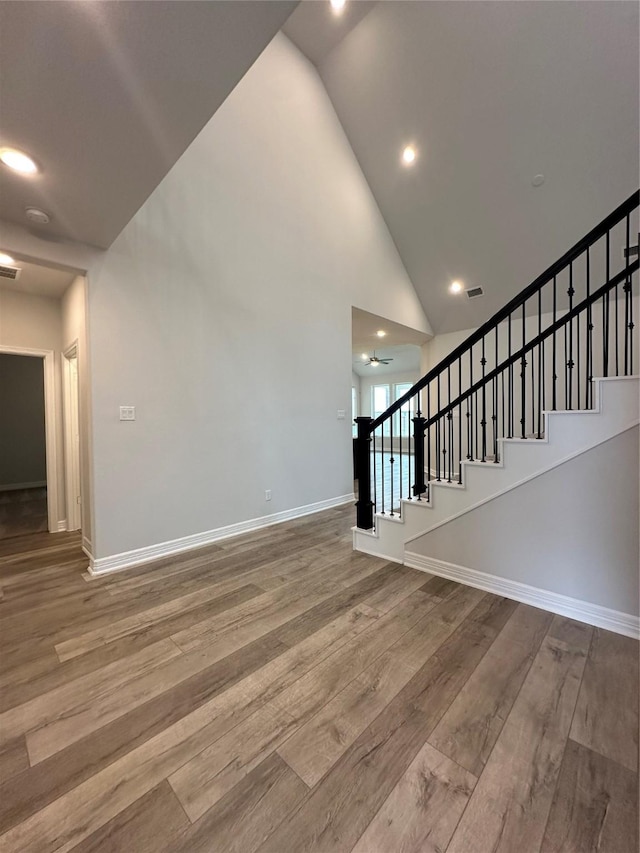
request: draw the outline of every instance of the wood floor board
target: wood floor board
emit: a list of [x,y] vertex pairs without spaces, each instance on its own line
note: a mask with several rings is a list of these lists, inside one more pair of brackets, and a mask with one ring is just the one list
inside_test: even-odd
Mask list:
[[183,832],[179,838],[162,847],[157,853],[212,853],[253,853],[278,825],[286,817],[298,806],[308,791],[306,786],[275,752],[273,753],[248,774],[195,823]]
[[454,701],[430,737],[429,742],[441,752],[478,777],[481,773],[551,622],[551,615],[544,611],[521,604],[517,607],[509,621]]
[[637,774],[569,739],[567,743],[559,779],[541,848],[541,853],[581,853],[591,851],[599,853],[637,853],[639,848],[638,827],[638,779]]
[[[490,601],[484,605],[482,600],[462,624],[375,719],[309,794],[296,812],[283,821],[259,849],[261,853],[280,853],[284,850],[294,850],[298,853],[349,853],[424,744],[426,739],[493,641],[498,620],[496,606]],[[512,609],[504,599],[497,599],[505,620]]]
[[537,851],[540,847],[560,770],[561,761],[577,698],[586,658],[585,651],[548,636],[543,642],[504,726],[448,848],[446,853],[490,853],[512,853],[519,850]]
[[160,842],[173,847],[182,832],[192,826],[166,779],[138,800],[133,803],[73,848],[73,853],[123,853],[127,851],[138,853],[157,853]]
[[634,772],[638,771],[638,735],[639,723],[638,706],[639,684],[639,666],[638,643],[632,639],[595,628],[570,735],[573,740],[621,764]]
[[19,736],[4,743],[0,748],[0,785],[12,779],[17,775],[29,767],[29,759],[24,736]]
[[394,788],[353,849],[352,853],[438,853],[445,850],[476,783],[476,777],[426,743],[422,748]]
[[[280,755],[308,785],[314,786],[375,718],[410,680],[416,672],[453,632],[484,595],[473,588],[458,587],[457,595],[450,601],[434,607],[402,636],[331,699],[321,695],[326,701],[319,711],[278,749]],[[277,701],[287,708],[287,697],[283,696]]]
[[352,550],[353,506],[344,506],[98,578],[88,576],[78,534],[31,534],[0,545],[0,851],[11,853],[392,853],[636,853],[637,773],[635,768],[638,644],[582,624]]

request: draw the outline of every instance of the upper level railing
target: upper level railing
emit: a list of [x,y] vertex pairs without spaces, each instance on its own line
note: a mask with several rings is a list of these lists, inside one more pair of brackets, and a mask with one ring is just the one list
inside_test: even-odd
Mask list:
[[[637,272],[638,215],[640,192],[636,192],[558,260],[422,377],[414,386],[377,418],[357,417],[358,435],[356,445],[359,492],[357,507],[357,527],[372,529],[376,512],[393,516],[400,514],[402,499],[428,499],[431,481],[462,484],[463,461],[500,462],[500,438],[543,438],[545,410],[592,408],[594,376],[631,375],[638,367],[638,354],[634,342],[634,328],[638,325]],[[401,416],[410,412],[413,425],[412,436],[401,425]]]

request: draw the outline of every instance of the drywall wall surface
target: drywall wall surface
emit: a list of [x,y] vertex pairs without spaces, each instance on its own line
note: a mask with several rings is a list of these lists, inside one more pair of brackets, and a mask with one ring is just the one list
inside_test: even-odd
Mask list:
[[[430,334],[430,326],[315,69],[282,34],[274,40],[88,276],[92,391],[95,518],[94,555],[100,558],[353,493],[351,420],[337,418],[337,410],[351,410],[351,311],[352,305]],[[120,405],[136,406],[136,421],[119,422]]]
[[633,615],[638,615],[639,533],[639,488],[638,427],[634,427],[542,475],[432,531],[411,543],[412,552],[461,566],[481,571]]
[[93,523],[92,514],[91,460],[90,373],[87,333],[86,288],[86,276],[78,275],[64,293],[61,302],[63,352],[76,343],[77,350],[80,444],[81,503],[82,509],[82,533],[85,546],[91,552]]
[[43,485],[46,481],[44,383],[43,362],[42,358],[4,354],[0,353],[0,490],[10,487]]
[[62,475],[63,445],[62,397],[61,378],[62,321],[60,300],[7,290],[0,289],[0,346],[15,347],[53,351],[55,366],[55,421],[56,451],[59,464],[58,489],[58,522],[63,522],[65,502],[64,479]]

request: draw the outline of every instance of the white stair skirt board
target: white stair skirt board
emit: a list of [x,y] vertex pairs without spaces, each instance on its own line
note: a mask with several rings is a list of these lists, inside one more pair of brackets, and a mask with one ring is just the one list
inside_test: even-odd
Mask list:
[[94,558],[90,553],[89,575],[98,576],[126,569],[186,551],[203,547],[217,541],[253,531],[355,501],[353,493],[326,500],[238,523],[169,541],[101,558]]
[[636,639],[640,639],[640,617],[617,611],[591,603],[476,570],[406,551],[404,563],[409,567],[523,603],[601,628]]
[[636,425],[639,419],[639,377],[594,378],[594,406],[593,410],[553,411],[544,412],[544,437],[540,439],[499,439],[500,463],[463,461],[462,485],[430,481],[430,501],[401,500],[401,517],[375,514],[375,531],[364,531],[353,527],[354,549],[403,563],[406,544],[449,520],[516,487],[524,482],[549,470]]

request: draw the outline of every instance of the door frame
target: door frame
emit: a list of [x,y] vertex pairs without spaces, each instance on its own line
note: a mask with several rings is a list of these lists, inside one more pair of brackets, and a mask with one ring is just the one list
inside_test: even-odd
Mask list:
[[11,346],[0,344],[0,353],[35,357],[43,359],[44,381],[46,472],[47,480],[47,505],[48,527],[50,533],[59,532],[67,526],[60,527],[58,507],[59,466],[57,451],[56,430],[57,407],[56,402],[55,363],[55,351]]
[[[77,497],[81,495],[82,483],[80,453],[79,386],[78,339],[63,351],[62,369],[63,389],[63,412],[65,486],[66,508],[66,525],[68,531],[80,530],[82,525],[81,505],[77,502]],[[76,362],[75,407],[72,398],[71,362],[74,358]],[[78,495],[74,494],[75,490],[73,486],[77,483]],[[74,435],[74,425],[77,432],[77,441]]]

